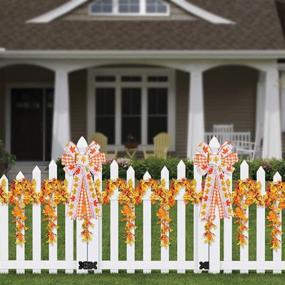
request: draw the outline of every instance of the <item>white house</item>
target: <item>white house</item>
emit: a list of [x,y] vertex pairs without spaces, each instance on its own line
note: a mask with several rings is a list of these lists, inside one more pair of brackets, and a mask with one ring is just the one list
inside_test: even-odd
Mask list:
[[211,131],[214,124],[233,124],[235,132],[246,132],[251,134],[251,139],[261,146],[263,158],[282,158],[282,133],[285,129],[285,45],[284,37],[285,19],[285,1],[263,0],[85,0],[0,0],[0,139],[4,140],[7,149],[16,155],[18,161],[45,161],[60,155],[66,142],[70,140],[76,141],[82,135],[88,138],[96,131],[102,132],[108,137],[110,149],[123,150],[123,144],[130,133],[138,140],[141,146],[151,147],[154,135],[163,131],[168,132],[172,139],[171,151],[177,156],[191,158],[198,143],[204,140],[206,131]]

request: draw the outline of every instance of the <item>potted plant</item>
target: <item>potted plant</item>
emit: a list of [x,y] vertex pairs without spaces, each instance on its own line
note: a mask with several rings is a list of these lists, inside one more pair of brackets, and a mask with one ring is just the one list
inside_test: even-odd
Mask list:
[[136,149],[138,147],[138,143],[136,139],[132,134],[128,134],[127,136],[127,140],[124,145],[126,149]]
[[6,174],[10,166],[14,164],[16,160],[16,157],[12,154],[11,154],[5,150],[5,147],[3,141],[0,140],[0,177],[2,174]]

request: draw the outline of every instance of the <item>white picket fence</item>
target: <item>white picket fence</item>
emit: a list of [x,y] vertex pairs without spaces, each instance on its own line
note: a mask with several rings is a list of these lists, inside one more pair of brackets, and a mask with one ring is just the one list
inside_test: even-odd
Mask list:
[[[20,274],[30,269],[35,273],[39,273],[43,270],[49,270],[49,273],[56,273],[60,270],[65,270],[66,273],[87,273],[87,270],[80,270],[78,266],[79,261],[98,261],[98,268],[93,273],[102,273],[102,270],[107,270],[113,273],[117,273],[121,270],[125,270],[129,273],[133,273],[137,270],[141,270],[145,273],[149,273],[153,270],[158,270],[165,274],[174,269],[178,273],[184,273],[189,270],[200,274],[200,262],[209,261],[209,273],[231,273],[234,269],[247,274],[250,269],[262,274],[267,270],[271,270],[275,273],[281,273],[285,268],[285,262],[281,258],[281,248],[273,252],[273,261],[265,261],[265,211],[264,207],[258,207],[256,215],[257,222],[256,229],[256,261],[249,261],[249,246],[240,247],[240,261],[232,261],[233,242],[232,229],[233,222],[232,218],[224,220],[224,231],[220,233],[220,221],[216,218],[215,240],[209,247],[204,241],[203,235],[204,231],[204,223],[199,219],[200,205],[194,205],[193,210],[194,219],[193,231],[194,245],[193,260],[186,260],[186,211],[192,209],[185,205],[183,198],[184,190],[182,188],[177,198],[177,260],[169,260],[169,248],[161,248],[161,257],[159,261],[152,260],[152,219],[156,218],[151,215],[152,206],[151,201],[151,188],[147,191],[143,199],[143,260],[135,260],[135,244],[127,246],[127,260],[119,260],[119,206],[118,201],[119,189],[117,189],[111,198],[110,207],[110,257],[107,261],[102,259],[102,217],[94,221],[93,239],[88,245],[81,240],[81,221],[77,221],[76,244],[76,260],[74,250],[74,223],[66,214],[65,221],[65,260],[58,260],[57,245],[49,245],[49,260],[42,260],[41,251],[41,205],[33,205],[32,226],[32,241],[33,253],[32,260],[25,260],[25,246],[16,245],[16,260],[9,260],[9,242],[8,238],[9,228],[16,225],[8,220],[8,205],[0,205],[0,227],[1,231],[0,254],[0,273],[7,273],[13,269]],[[265,193],[265,171],[260,167],[257,173],[257,180],[261,182],[262,188],[262,193]],[[40,191],[41,179],[41,172],[37,166],[32,173],[37,185],[36,191]],[[118,178],[118,163],[114,160],[110,167],[110,176],[112,180]],[[241,165],[240,178],[245,180],[249,175],[249,165],[244,161]],[[181,161],[177,167],[177,179],[185,178],[186,172],[185,164]],[[57,178],[57,166],[53,160],[49,166],[49,179]],[[202,184],[202,178],[194,167],[194,178],[197,182],[197,191],[201,190]],[[169,171],[165,166],[161,172],[161,179],[167,181],[166,186],[169,187]],[[131,166],[127,172],[126,180],[132,180],[135,184],[135,171]],[[224,260],[220,259],[221,246],[220,235],[224,235]],[[281,177],[277,172],[274,177],[274,181],[281,181]],[[142,179],[147,180],[151,178],[147,171]],[[18,181],[24,177],[21,172],[17,176]],[[66,176],[71,187],[72,177]],[[8,182],[7,178],[3,176],[0,181],[4,179]],[[102,179],[101,174],[97,178]]]

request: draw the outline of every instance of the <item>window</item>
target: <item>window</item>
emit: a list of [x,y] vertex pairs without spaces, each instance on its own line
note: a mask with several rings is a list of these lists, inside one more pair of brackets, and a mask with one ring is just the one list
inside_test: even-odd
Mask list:
[[[175,95],[173,87],[174,85],[174,73],[167,69],[153,68],[155,69],[139,68],[124,68],[120,69],[110,68],[98,68],[90,70],[89,78],[94,78],[92,87],[88,93],[88,136],[95,132],[101,132],[107,136],[110,150],[118,149],[124,151],[124,145],[129,142],[134,142],[138,143],[140,148],[152,149],[154,136],[161,132],[168,132],[173,138],[175,135]],[[175,140],[173,140],[172,150],[174,150]]]
[[122,91],[122,143],[124,144],[133,140],[138,143],[141,143],[141,88],[123,88]]
[[136,15],[169,15],[169,5],[161,0],[95,0],[90,6],[90,13],[96,15]]
[[115,89],[113,88],[96,88],[96,131],[99,132],[103,133],[108,139],[108,143],[113,144],[115,143]]
[[146,12],[150,14],[152,13],[157,14],[163,14],[167,13],[167,6],[163,1],[159,0],[146,0]]
[[149,88],[148,91],[148,144],[152,144],[154,136],[161,132],[167,132],[167,116],[168,104],[167,93],[168,93],[166,88]]

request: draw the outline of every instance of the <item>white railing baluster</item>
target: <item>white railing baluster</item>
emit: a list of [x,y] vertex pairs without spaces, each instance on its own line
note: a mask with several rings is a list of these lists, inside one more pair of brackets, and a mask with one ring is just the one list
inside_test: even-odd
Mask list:
[[[257,224],[256,225],[256,260],[261,263],[265,261],[265,221],[266,217],[265,216],[265,207],[261,206],[257,206],[256,217]],[[266,186],[265,177],[265,173],[264,168],[260,167],[257,172],[257,180],[261,185],[261,194],[264,195],[266,191],[265,190]],[[257,273],[265,273],[265,270],[257,270]]]
[[[161,172],[161,178],[162,182],[163,180],[165,181],[165,185],[166,189],[169,189],[169,173],[168,169],[164,166]],[[161,249],[161,259],[162,263],[167,263],[169,260],[169,246],[166,247],[162,246]],[[169,273],[169,270],[167,269],[163,269],[162,268],[161,273]],[[169,237],[169,231],[165,234]]]
[[[151,253],[152,253],[151,249],[152,243],[151,239],[152,235],[152,231],[151,222],[152,218],[151,211],[151,188],[148,188],[143,198],[143,260],[145,264],[149,263],[151,260]],[[146,172],[143,177],[144,182],[145,181],[149,181],[151,178],[150,173]],[[147,269],[143,269],[143,273],[151,273],[151,270]]]
[[[248,244],[249,244],[248,236],[248,232],[245,232],[246,239],[247,241],[245,245],[241,246],[240,247],[240,261],[247,263],[249,258],[249,248]],[[240,166],[240,178],[241,180],[248,179],[249,175],[249,169],[248,165],[246,161],[243,161]],[[248,273],[248,269],[243,269],[239,271],[241,272],[239,273]],[[247,208],[245,211],[246,216],[249,218],[249,212]],[[249,219],[245,224],[245,225],[248,229],[249,223]]]
[[[33,268],[33,273],[40,273],[41,271],[39,267],[39,262],[41,259],[41,205],[39,204],[33,204],[33,227],[32,225],[33,231],[33,237],[32,235],[33,241],[33,261],[35,261],[38,268]],[[33,171],[32,176],[35,181],[36,185],[36,192],[40,194],[41,188],[41,173],[40,169],[36,166]]]
[[[6,204],[0,204],[0,224],[1,232],[0,253],[0,263],[8,261],[9,255],[8,257],[9,245],[9,218],[8,205]],[[7,193],[8,193],[9,187],[9,183],[7,178],[4,174],[0,180],[0,186],[4,184],[4,188],[3,190]],[[9,270],[7,269],[2,269],[1,271],[0,269],[0,274],[4,274],[9,272]]]
[[[282,261],[282,246],[281,247],[276,249],[277,250],[273,250],[273,260],[276,265],[276,266],[280,266],[280,264]],[[274,176],[273,178],[273,182],[277,182],[282,181],[282,178],[278,171]],[[280,274],[283,272],[280,270],[276,269],[272,271],[276,274]],[[282,224],[282,211],[280,211],[279,219],[282,226]],[[282,245],[282,237],[280,234],[278,237],[279,241],[280,239],[280,244]],[[279,228],[280,232],[282,232],[282,227],[281,225]]]
[[[110,200],[110,246],[111,261],[114,263],[118,262],[119,254],[119,209],[118,200],[119,192],[118,188],[116,188]],[[116,180],[118,177],[118,164],[115,160],[111,163],[110,178],[112,180]],[[118,273],[118,269],[113,269],[112,268],[111,273]]]
[[[127,261],[131,263],[135,260],[135,242],[132,244],[127,244]],[[134,169],[130,166],[128,170],[127,171],[127,184],[129,180],[130,181],[132,182],[133,187],[135,187],[135,174]],[[126,271],[128,272],[126,273],[135,273],[135,270],[130,269]],[[132,234],[136,235],[135,234],[135,229],[132,229]],[[135,224],[135,221],[134,222]]]

